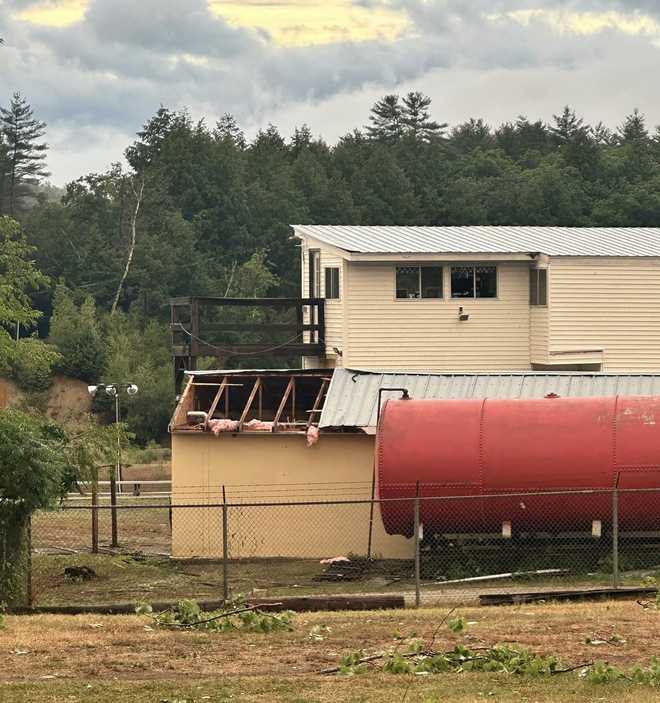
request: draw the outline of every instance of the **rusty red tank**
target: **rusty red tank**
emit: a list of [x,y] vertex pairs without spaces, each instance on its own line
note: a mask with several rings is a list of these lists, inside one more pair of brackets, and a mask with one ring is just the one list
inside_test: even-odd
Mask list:
[[[499,532],[503,522],[511,522],[513,530],[542,531],[562,529],[589,530],[596,519],[606,523],[612,519],[612,492],[589,495],[536,496],[507,494],[621,488],[619,518],[622,529],[660,530],[660,494],[626,493],[625,489],[660,488],[660,396],[620,397],[592,398],[424,400],[388,400],[382,409],[376,443],[376,462],[378,494],[382,499],[414,497],[418,481],[422,497],[474,496],[471,500],[421,500],[420,516],[425,529],[444,533]],[[381,503],[382,516],[387,533],[410,536],[413,531],[413,508],[412,501]]]

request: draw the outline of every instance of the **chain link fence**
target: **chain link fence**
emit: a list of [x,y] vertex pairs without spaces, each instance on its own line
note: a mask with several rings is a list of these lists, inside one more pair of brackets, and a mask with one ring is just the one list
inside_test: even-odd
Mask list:
[[[39,606],[162,602],[187,597],[203,600],[219,600],[240,595],[270,597],[334,594],[405,594],[411,602],[472,601],[480,593],[497,590],[522,591],[639,585],[645,575],[660,575],[660,490],[602,490],[437,497],[429,496],[434,486],[408,488],[415,495],[393,500],[319,500],[288,502],[191,502],[176,504],[125,498],[119,506],[66,503],[60,510],[34,514],[31,527],[32,550],[22,592],[25,603]],[[117,541],[113,544],[112,520],[116,523]]]

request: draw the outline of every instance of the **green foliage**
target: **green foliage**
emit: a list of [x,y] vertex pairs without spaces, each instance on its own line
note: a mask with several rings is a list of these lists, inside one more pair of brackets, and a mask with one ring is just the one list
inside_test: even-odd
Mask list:
[[59,364],[62,358],[59,352],[53,347],[34,337],[22,338],[14,345],[11,362],[11,374],[21,387],[29,391],[39,391],[48,387],[52,380],[54,366]]
[[[174,385],[169,336],[167,326],[154,321],[146,321],[136,314],[129,315],[117,314],[106,325],[107,354],[103,378],[104,382],[130,382],[138,385],[140,391],[134,396],[121,395],[122,418],[139,443],[145,444],[150,440],[159,438],[166,433],[174,402]],[[106,411],[107,421],[114,421],[114,407],[107,397],[99,397],[98,402]]]
[[465,618],[459,617],[461,618],[450,619],[448,622],[448,626],[451,631],[455,634],[461,633],[466,629],[467,625]]
[[99,378],[103,369],[105,358],[105,346],[97,317],[94,299],[87,295],[79,307],[75,303],[72,294],[63,284],[56,286],[53,303],[53,313],[50,323],[50,342],[58,348],[62,356],[58,366],[58,370],[71,377],[87,381],[93,381]]
[[265,612],[258,609],[250,609],[241,601],[234,601],[223,610],[204,612],[196,601],[189,599],[185,599],[178,602],[172,609],[153,615],[153,610],[149,604],[141,602],[136,606],[136,613],[150,616],[158,627],[167,628],[183,628],[198,629],[216,632],[240,631],[266,633],[293,630],[292,619],[293,613],[287,611],[279,614]]

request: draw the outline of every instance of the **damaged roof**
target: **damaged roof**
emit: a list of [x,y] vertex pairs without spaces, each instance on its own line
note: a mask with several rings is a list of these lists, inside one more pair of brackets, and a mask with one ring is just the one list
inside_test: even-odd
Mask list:
[[[440,373],[404,372],[395,373],[337,368],[333,374],[319,424],[319,428],[362,428],[368,431],[375,430],[377,419],[378,392],[380,388],[407,388],[413,399],[431,399],[498,398],[505,399],[528,398],[541,398],[550,393],[555,393],[563,397],[607,396],[616,395],[660,395],[660,374],[619,374],[575,372],[529,372],[507,373]],[[383,393],[383,399],[400,397],[401,393]]]
[[603,227],[495,226],[346,226],[324,225],[292,225],[295,235],[299,237],[309,236],[321,242],[349,252],[364,254],[541,254],[557,256],[660,257],[660,228],[641,227],[629,228]]

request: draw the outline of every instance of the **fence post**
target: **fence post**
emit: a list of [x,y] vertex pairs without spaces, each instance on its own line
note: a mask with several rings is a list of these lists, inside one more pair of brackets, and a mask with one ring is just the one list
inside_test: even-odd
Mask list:
[[420,565],[420,494],[419,481],[416,482],[416,494],[414,502],[414,531],[415,553],[415,607],[419,609],[420,603],[420,576],[421,572]]
[[92,533],[91,537],[92,541],[92,554],[98,554],[99,550],[99,543],[98,539],[99,535],[98,504],[98,484],[95,476],[95,478],[92,484],[92,490],[91,499],[92,503],[91,520],[91,525]]
[[228,510],[225,487],[224,484],[222,489],[223,501],[222,516],[223,522],[222,526],[223,538],[223,600],[226,605],[229,599],[228,569],[228,558],[229,554],[228,543]]
[[117,513],[117,487],[115,470],[113,470],[110,481],[111,517],[111,547],[116,549],[119,545],[118,540]]
[[372,558],[372,547],[373,531],[374,511],[375,489],[375,464],[372,471],[371,497],[369,517],[368,546],[367,544],[367,558],[370,562]]
[[619,494],[618,487],[614,487],[612,494],[612,585],[614,589],[619,589]]
[[27,606],[32,607],[34,602],[33,595],[33,571],[32,548],[32,514],[29,515],[27,525],[27,564],[26,587],[26,592]]

